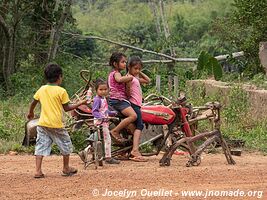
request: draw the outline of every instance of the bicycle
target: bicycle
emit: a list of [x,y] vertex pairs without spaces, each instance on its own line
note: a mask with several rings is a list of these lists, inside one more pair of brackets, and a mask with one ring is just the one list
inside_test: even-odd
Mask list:
[[[95,164],[95,169],[99,168],[97,167],[99,166],[103,166],[103,162],[105,158],[105,153],[104,148],[105,150],[105,145],[103,133],[103,126],[101,125],[96,126],[91,123],[94,119],[89,119],[85,120],[82,120],[75,122],[75,124],[80,122],[81,121],[87,125],[89,129],[88,136],[86,140],[87,142],[88,140],[88,146],[82,151],[78,153],[81,159],[84,163],[84,169],[85,169],[91,164]],[[101,120],[108,120],[112,119],[115,120],[118,118],[114,117],[107,117],[109,118],[104,118]],[[91,159],[90,157],[91,154]]]

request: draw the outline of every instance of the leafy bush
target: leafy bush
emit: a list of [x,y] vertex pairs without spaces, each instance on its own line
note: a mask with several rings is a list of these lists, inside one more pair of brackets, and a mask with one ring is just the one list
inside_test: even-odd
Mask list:
[[11,134],[10,133],[4,125],[4,123],[3,125],[1,121],[0,124],[0,137],[1,139],[5,139],[5,140],[9,139],[9,138]]
[[223,113],[226,121],[227,123],[238,122],[240,123],[242,117],[244,119],[245,115],[246,116],[249,109],[248,96],[248,95],[244,90],[237,86],[238,87],[233,87],[230,91],[228,98],[227,96],[229,103],[228,101],[228,106],[223,109]]
[[222,76],[222,68],[220,64],[217,59],[216,59],[206,52],[202,51],[198,59],[197,71],[198,69],[199,73],[201,73],[205,72],[206,73],[209,75],[213,75],[215,79],[215,80],[219,80]]
[[84,128],[85,129],[81,129],[74,131],[70,134],[74,149],[74,152],[78,152],[84,149],[87,145],[86,139],[88,134],[88,129]]
[[267,37],[266,32],[267,26],[266,22],[267,18],[266,11],[267,13],[267,1],[263,0],[234,0],[233,8],[227,17],[219,19],[214,24],[214,33],[219,37],[222,42],[231,43],[233,48],[237,49],[241,49],[245,51],[247,64],[246,65],[242,72],[247,76],[250,77],[261,72],[264,72],[263,68],[260,65],[258,53],[259,49],[259,42],[266,41]]

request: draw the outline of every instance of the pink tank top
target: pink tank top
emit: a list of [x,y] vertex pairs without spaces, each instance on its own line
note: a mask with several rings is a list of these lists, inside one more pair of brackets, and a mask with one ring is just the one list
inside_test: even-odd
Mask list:
[[130,96],[129,101],[134,104],[141,107],[142,103],[142,91],[141,86],[139,80],[135,77],[133,77],[133,79],[131,83],[131,92]]
[[116,72],[119,72],[114,70],[109,74],[108,81],[110,98],[113,99],[123,100],[127,99],[125,85],[125,83],[119,83],[116,81],[114,76]]

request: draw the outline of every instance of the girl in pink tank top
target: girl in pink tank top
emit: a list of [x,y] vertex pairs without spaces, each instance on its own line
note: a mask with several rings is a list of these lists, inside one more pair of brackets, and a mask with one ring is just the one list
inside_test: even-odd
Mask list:
[[141,72],[142,64],[142,62],[140,58],[136,56],[134,56],[129,59],[128,70],[128,74],[133,76],[133,77],[132,81],[126,83],[126,91],[127,95],[132,107],[136,113],[137,117],[136,121],[135,122],[136,128],[134,132],[133,148],[131,152],[132,160],[139,161],[146,161],[141,155],[139,151],[139,141],[142,129],[144,128],[143,124],[141,112],[142,98],[142,94],[141,85],[139,84],[145,83],[149,83],[150,81],[149,77],[145,75],[145,74]]
[[124,138],[120,136],[120,131],[124,128],[125,128],[131,123],[135,121],[137,117],[135,112],[128,101],[127,100],[125,85],[126,82],[132,81],[133,77],[134,76],[130,75],[122,76],[121,71],[126,69],[126,57],[125,55],[121,53],[116,52],[111,55],[109,65],[114,68],[113,69],[110,73],[108,77],[109,92],[110,94],[109,101],[109,105],[113,107],[115,109],[123,114],[126,118],[123,119],[115,128],[110,131],[111,135],[116,141],[120,143],[125,142]]

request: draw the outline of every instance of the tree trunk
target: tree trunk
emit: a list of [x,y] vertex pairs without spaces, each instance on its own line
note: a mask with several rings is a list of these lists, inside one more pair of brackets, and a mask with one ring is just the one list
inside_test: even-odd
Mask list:
[[51,40],[50,44],[51,44],[49,49],[48,58],[48,62],[49,62],[55,59],[58,48],[58,44],[60,39],[60,35],[63,28],[65,22],[67,18],[70,13],[71,3],[72,5],[72,0],[68,0],[63,10],[60,18],[58,23],[52,28],[51,33]]
[[160,18],[158,14],[157,7],[154,0],[149,0],[149,5],[154,17],[154,18],[156,29],[158,35],[159,37],[161,33]]
[[4,50],[3,48],[5,39],[4,41],[4,34],[0,25],[0,83],[3,82],[4,82],[3,75],[3,69],[2,71],[3,64]]
[[261,64],[263,67],[265,71],[265,75],[267,75],[267,42],[260,42],[259,47],[259,57]]
[[16,35],[16,30],[13,30],[11,34],[11,36],[8,48],[8,63],[7,74],[10,75],[14,73],[15,71],[15,61],[16,47],[15,49],[16,42],[16,38],[15,33]]
[[165,19],[164,3],[162,0],[159,0],[159,6],[161,18],[163,28],[165,37],[167,40],[170,35],[169,28],[167,23]]
[[48,58],[48,50],[47,52],[48,44],[50,39],[50,35],[52,19],[50,16],[51,16],[53,11],[52,11],[51,7],[55,7],[55,3],[51,6],[52,2],[47,2],[50,0],[38,0],[36,4],[35,6],[34,4],[34,13],[38,13],[35,17],[33,22],[31,26],[34,30],[34,41],[36,44],[35,48],[33,48],[34,60],[36,66],[43,66],[43,64],[47,62]]
[[2,68],[2,69],[5,86],[6,90],[9,91],[11,87],[10,75],[12,66],[10,65],[12,64],[11,60],[10,53],[12,53],[11,44],[11,39],[12,41],[10,30],[4,19],[0,13],[0,25],[3,31],[5,40],[4,39],[3,50]]
[[[163,28],[165,37],[166,40],[168,41],[170,34],[169,27],[167,22],[165,18],[164,4],[163,0],[159,0],[159,4],[160,12],[162,23]],[[174,57],[176,56],[176,54],[172,46],[170,45],[169,44],[169,48],[171,56]],[[168,65],[168,71],[170,72],[174,71],[174,63],[170,63],[166,65]]]

